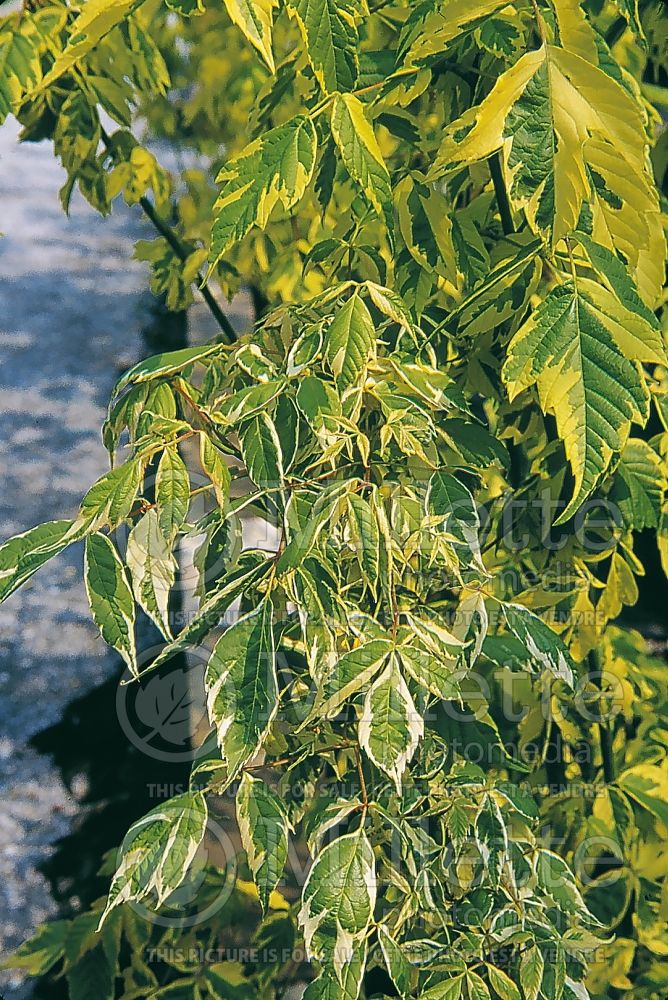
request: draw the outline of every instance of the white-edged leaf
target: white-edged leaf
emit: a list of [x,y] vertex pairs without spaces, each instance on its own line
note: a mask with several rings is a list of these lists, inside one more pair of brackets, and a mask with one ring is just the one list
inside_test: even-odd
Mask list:
[[446,531],[458,538],[466,545],[478,563],[480,563],[480,546],[478,534],[480,526],[479,517],[474,498],[468,488],[453,475],[443,470],[437,470],[430,478],[427,494],[427,509],[432,515],[443,518],[443,526]]
[[502,606],[506,624],[510,632],[523,644],[532,661],[538,669],[547,671],[570,686],[573,686],[574,664],[566,647],[556,632],[538,616],[522,605],[505,602]]
[[136,650],[134,633],[135,619],[135,604],[124,566],[116,549],[108,537],[99,533],[93,533],[86,539],[85,554],[85,585],[93,618],[104,640],[119,653],[133,674],[137,674]]
[[188,471],[176,447],[165,449],[159,463],[156,480],[156,498],[160,530],[169,541],[173,541],[186,519],[190,501],[190,480]]
[[225,507],[229,494],[231,475],[225,455],[212,443],[210,438],[204,432],[200,432],[200,462],[203,470],[212,482],[217,502],[221,508]]
[[392,936],[389,930],[385,924],[379,924],[377,928],[378,939],[388,973],[401,997],[405,997],[409,994],[411,974],[411,968],[399,945]]
[[180,372],[185,368],[220,352],[221,344],[210,344],[202,346],[184,348],[175,351],[158,354],[139,362],[125,373],[115,386],[113,396],[117,395],[130,383],[139,384],[161,377],[165,377]]
[[240,433],[242,456],[251,479],[259,489],[274,489],[282,483],[284,477],[283,460],[280,440],[271,417],[264,411],[259,413],[244,425]]
[[258,751],[278,709],[278,689],[273,632],[273,608],[270,600],[265,598],[259,606],[230,626],[217,642],[207,665],[205,679],[209,717],[217,732],[217,739],[228,768],[228,780],[232,781],[240,769]]
[[332,970],[340,983],[346,965],[365,940],[374,911],[376,899],[376,879],[374,853],[363,829],[338,838],[323,849],[314,862],[304,886],[299,918],[308,955]]
[[99,928],[113,908],[128,901],[139,901],[154,892],[158,905],[163,903],[183,881],[205,834],[208,816],[205,795],[200,792],[189,792],[174,797],[159,805],[130,828],[122,846],[122,859],[112,881],[105,910],[100,921]]
[[340,656],[331,670],[324,676],[321,689],[317,693],[314,707],[307,720],[302,724],[301,728],[315,717],[330,718],[334,716],[345,702],[368,684],[392,649],[392,644],[386,639],[374,639]]
[[44,523],[12,537],[0,545],[0,603],[24,583],[43,565],[69,545],[71,540],[71,530],[74,522],[66,520],[59,520]]
[[283,874],[288,855],[288,838],[290,826],[282,801],[265,782],[245,772],[242,777],[236,797],[236,814],[244,850],[256,885],[263,910],[267,911],[271,894],[276,888]]
[[134,506],[142,479],[143,463],[135,458],[107,472],[88,490],[81,503],[79,513],[73,525],[72,534],[79,537],[85,532],[98,530],[103,527],[115,528],[127,518]]
[[393,204],[389,174],[372,127],[365,115],[364,106],[353,94],[337,94],[334,99],[331,122],[332,133],[345,167],[353,180],[357,182],[379,216],[385,220],[389,239],[393,241],[394,223]]
[[359,742],[373,763],[392,779],[397,789],[397,793],[401,795],[401,781],[405,768],[412,758],[424,731],[423,719],[416,708],[400,669],[397,658],[394,654],[384,671],[371,686],[367,693],[358,727]]
[[349,526],[352,538],[360,568],[373,592],[376,591],[380,560],[380,538],[378,526],[373,510],[365,498],[354,493],[350,493],[347,498],[349,513]]
[[279,203],[287,212],[301,199],[313,173],[316,154],[316,132],[309,117],[298,116],[269,131],[253,142],[238,156],[225,165],[216,180],[223,185],[214,207],[214,223],[212,233],[210,260],[212,268],[230,247],[244,237],[254,225],[265,228],[271,213]]
[[130,572],[135,599],[139,605],[158,628],[167,640],[172,639],[169,623],[168,604],[170,591],[175,579],[176,563],[170,543],[165,537],[160,528],[155,510],[148,510],[131,531],[128,538],[126,554],[126,562]]
[[542,953],[536,945],[533,945],[523,952],[520,962],[520,967],[519,971],[520,979],[526,1000],[538,1000],[539,995],[543,978],[544,966],[544,961]]
[[358,382],[375,350],[376,336],[371,316],[367,307],[356,291],[337,312],[325,335],[325,356],[340,389],[344,389]]
[[457,657],[446,654],[442,649],[437,655],[432,651],[425,650],[413,644],[406,644],[398,647],[397,651],[408,674],[422,687],[443,700],[453,700],[459,696],[459,688],[455,672],[457,664]]
[[338,976],[335,972],[324,969],[318,977],[309,984],[301,1000],[358,1000],[365,971],[367,956],[367,948],[366,943],[362,946],[353,948]]

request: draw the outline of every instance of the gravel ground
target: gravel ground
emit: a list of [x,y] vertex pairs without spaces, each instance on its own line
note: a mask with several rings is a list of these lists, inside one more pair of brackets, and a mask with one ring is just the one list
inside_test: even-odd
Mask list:
[[[75,200],[69,220],[62,212],[57,193],[64,177],[47,144],[20,146],[10,122],[0,130],[0,194],[2,206],[0,313],[0,533],[5,537],[47,519],[72,516],[84,491],[107,468],[99,431],[109,393],[119,371],[140,357],[141,294],[145,286],[142,266],[130,261],[133,241],[139,234],[139,223],[122,207],[103,223],[81,200]],[[57,721],[67,702],[108,677],[113,662],[90,620],[81,578],[81,551],[78,546],[45,567],[31,582],[0,607],[0,799],[0,954],[12,949],[54,910],[45,881],[34,869],[56,838],[66,833],[78,803],[65,789],[49,761],[25,746],[31,734]],[[0,980],[7,999],[26,995],[15,975],[3,973]]]
[[[74,199],[69,219],[62,212],[57,193],[65,177],[47,144],[19,146],[15,127],[9,121],[0,131],[0,191],[3,235],[0,244],[0,536],[4,538],[48,519],[72,516],[84,491],[108,466],[99,434],[109,394],[119,372],[134,363],[144,352],[140,331],[146,312],[144,266],[131,260],[134,239],[149,235],[138,216],[119,203],[111,217],[103,221],[79,198]],[[68,832],[78,804],[49,762],[26,745],[31,735],[57,721],[66,705],[110,676],[114,662],[92,624],[81,579],[81,549],[77,545],[46,566],[0,608],[0,860],[0,956],[11,950],[55,911],[46,882],[34,867],[49,854],[51,843]],[[14,973],[0,973],[0,993],[8,1000],[29,996],[29,989]],[[196,307],[193,321],[202,336],[212,334],[211,326]]]

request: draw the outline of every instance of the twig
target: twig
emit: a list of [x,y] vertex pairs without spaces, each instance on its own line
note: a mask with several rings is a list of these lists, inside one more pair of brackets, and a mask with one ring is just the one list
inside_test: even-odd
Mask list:
[[356,763],[357,771],[361,790],[362,798],[361,809],[367,810],[369,802],[367,788],[364,776],[360,751],[359,746],[355,745],[354,747],[355,751]]
[[490,158],[488,163],[500,214],[503,231],[506,236],[513,234],[515,230],[510,203],[502,172],[501,159],[500,153],[496,152]]
[[533,8],[537,24],[538,33],[542,44],[546,45],[546,36],[543,18],[538,6],[537,0],[531,0],[531,4]]
[[[613,749],[614,729],[607,722],[601,721],[598,724],[603,770],[606,785],[614,782],[616,778],[616,768]],[[603,668],[598,649],[592,649],[588,655],[588,671],[592,680],[602,691]]]

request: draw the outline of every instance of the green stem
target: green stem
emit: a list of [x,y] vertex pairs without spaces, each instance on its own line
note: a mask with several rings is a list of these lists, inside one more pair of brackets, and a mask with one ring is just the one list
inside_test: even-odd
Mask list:
[[609,48],[612,48],[620,39],[624,33],[627,27],[627,21],[623,16],[619,16],[611,25],[605,33],[605,40]]
[[[602,761],[604,777],[607,785],[613,783],[616,778],[616,770],[613,747],[614,733],[613,727],[606,722],[601,721],[598,724]],[[588,655],[588,662],[589,672],[598,687],[602,689],[602,662],[598,649],[592,649]]]
[[501,219],[503,231],[505,235],[512,235],[515,231],[510,203],[503,176],[500,153],[496,152],[490,158],[488,162]]

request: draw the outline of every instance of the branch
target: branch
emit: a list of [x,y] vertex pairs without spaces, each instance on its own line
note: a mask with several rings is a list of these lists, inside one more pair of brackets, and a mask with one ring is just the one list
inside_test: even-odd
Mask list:
[[[151,201],[145,195],[138,200],[141,208],[154,227],[167,242],[181,261],[185,261],[190,254],[190,250],[181,240],[175,231],[159,214]],[[236,342],[236,332],[211,291],[203,275],[198,271],[194,280],[201,293],[204,300],[219,326],[223,335],[222,339],[227,345]],[[107,151],[113,154],[111,138],[102,127],[101,137]]]
[[[189,255],[189,252],[172,228],[157,212],[151,201],[143,195],[139,200],[140,206],[157,231],[164,237],[181,261],[185,261]],[[231,345],[236,339],[236,334],[230,322],[212,293],[202,274],[198,271],[195,281],[201,293],[203,298],[224,334],[224,342]]]

